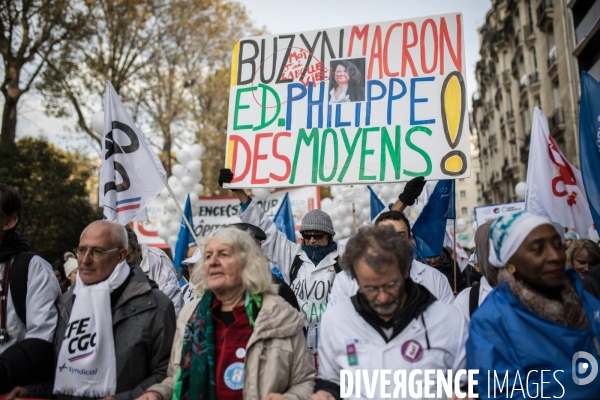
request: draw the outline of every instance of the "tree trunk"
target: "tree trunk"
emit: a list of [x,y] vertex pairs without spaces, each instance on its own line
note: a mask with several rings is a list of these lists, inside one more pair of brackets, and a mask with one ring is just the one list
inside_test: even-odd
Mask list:
[[3,113],[2,126],[0,134],[0,147],[7,147],[13,145],[15,141],[16,137],[17,113],[17,106],[20,96],[14,97],[9,96],[5,92],[4,96],[5,100]]

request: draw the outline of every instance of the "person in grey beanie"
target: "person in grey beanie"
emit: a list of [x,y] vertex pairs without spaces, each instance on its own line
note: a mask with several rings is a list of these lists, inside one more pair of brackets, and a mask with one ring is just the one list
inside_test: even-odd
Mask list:
[[[266,235],[266,239],[262,243],[262,249],[281,272],[285,280],[294,292],[306,321],[307,343],[315,365],[318,352],[318,331],[322,315],[325,311],[329,302],[330,291],[337,273],[341,270],[338,264],[338,245],[333,239],[335,233],[330,216],[321,210],[315,209],[306,214],[302,220],[300,230],[303,238],[301,243],[296,243],[288,240],[285,234],[277,230],[276,226],[270,218],[266,216],[262,210],[242,189],[233,191],[242,203],[238,215],[242,222],[258,226]],[[230,172],[225,176],[222,171],[219,181],[220,185],[231,182]]]

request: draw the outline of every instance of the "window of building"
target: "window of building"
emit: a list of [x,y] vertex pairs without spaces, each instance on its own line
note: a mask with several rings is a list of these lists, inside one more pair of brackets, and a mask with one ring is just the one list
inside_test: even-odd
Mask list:
[[478,189],[478,194],[477,201],[480,202],[482,201],[482,190],[480,189]]
[[532,13],[531,4],[530,0],[527,0],[526,3],[526,8],[528,20],[529,25],[530,24],[533,22]]
[[465,216],[468,215],[468,208],[466,207],[462,207],[461,210],[461,215]]
[[533,72],[537,72],[538,67],[537,62],[536,56],[536,52],[534,47],[531,47],[530,50],[530,56],[531,64],[533,68]]
[[460,193],[460,198],[462,199],[466,199],[466,192],[465,190],[461,190]]

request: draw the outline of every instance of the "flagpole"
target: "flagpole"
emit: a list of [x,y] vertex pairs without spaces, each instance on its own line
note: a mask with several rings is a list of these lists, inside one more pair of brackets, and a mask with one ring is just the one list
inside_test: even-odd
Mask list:
[[453,255],[454,263],[454,294],[456,297],[457,291],[457,262],[456,241],[456,218],[454,218],[453,222],[453,226],[454,232],[453,230],[453,235],[454,257]]
[[159,173],[160,176],[169,192],[171,197],[174,201],[179,212],[186,224],[190,232],[193,237],[195,242],[198,247],[202,247],[196,235],[184,213],[176,197],[172,191],[166,179],[163,175]]

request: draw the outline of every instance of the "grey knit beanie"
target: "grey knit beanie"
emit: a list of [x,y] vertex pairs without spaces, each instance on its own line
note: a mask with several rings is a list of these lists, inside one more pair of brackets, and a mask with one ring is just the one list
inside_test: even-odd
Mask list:
[[324,232],[329,234],[333,237],[335,234],[331,218],[327,213],[319,209],[315,209],[305,215],[301,222],[300,233],[307,231],[319,231]]

